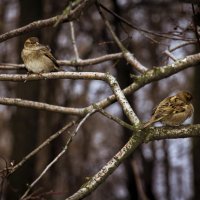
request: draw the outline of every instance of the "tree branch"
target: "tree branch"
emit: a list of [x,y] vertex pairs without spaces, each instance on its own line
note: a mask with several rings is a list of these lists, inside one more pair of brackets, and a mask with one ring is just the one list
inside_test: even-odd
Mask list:
[[75,61],[78,61],[80,59],[79,56],[78,49],[76,43],[75,35],[74,24],[73,22],[70,22],[70,24],[71,38],[73,47],[75,56]]
[[20,28],[15,29],[1,35],[0,36],[0,42],[5,41],[9,39],[32,31],[35,30],[51,26],[53,26],[57,23],[59,24],[64,22],[68,22],[76,19],[82,14],[85,9],[95,1],[93,0],[76,0],[74,1],[73,2],[73,6],[70,5],[70,9],[68,11],[64,16],[62,15],[55,16],[53,17],[48,19],[35,21],[27,25]]
[[[200,62],[200,53],[192,55],[183,58],[185,59],[178,60],[172,64],[164,66],[159,67],[155,67],[147,72],[140,76],[134,76],[135,79],[133,83],[121,91],[126,95],[128,95],[139,89],[144,86],[154,81],[157,81],[170,76],[180,71],[189,67],[198,65]],[[115,95],[110,95],[110,96],[96,103],[84,108],[69,108],[58,106],[48,104],[44,103],[29,101],[20,99],[10,98],[0,98],[0,104],[9,105],[13,105],[38,109],[69,114],[80,115],[85,115],[96,107],[99,109],[103,109],[111,104],[116,101]],[[45,78],[69,78],[74,79],[78,78],[82,79],[85,78],[89,78],[89,74],[93,74],[90,78],[100,80],[100,78],[104,79],[105,73],[100,73],[84,72],[56,72],[54,73],[48,73],[40,75],[34,74],[28,76],[30,80],[35,80]],[[14,75],[0,74],[0,80],[9,80],[13,81],[17,78],[17,81],[24,81],[27,79],[27,75]],[[99,76],[95,74],[99,74]]]
[[50,104],[33,101],[20,99],[21,98],[10,98],[0,97],[0,104],[7,105],[11,105],[28,108],[32,108],[35,109],[48,111],[53,112],[68,114],[77,115],[81,116],[87,113],[87,109],[81,108],[73,108],[65,107],[54,105],[50,105]]
[[101,16],[106,26],[110,32],[115,42],[121,51],[122,51],[123,55],[127,62],[131,64],[135,69],[142,73],[148,70],[147,69],[147,68],[140,63],[133,55],[133,54],[130,53],[121,42],[119,38],[117,36],[113,30],[111,25],[101,10],[101,9],[98,3],[96,4],[98,9],[99,13]]
[[134,134],[124,146],[110,161],[105,164],[103,168],[98,171],[94,176],[90,178],[90,180],[83,184],[80,189],[68,198],[65,200],[77,200],[82,199],[87,196],[99,186],[102,182],[106,180],[107,177],[115,171],[115,170],[124,160],[128,156],[141,144],[144,142],[147,142],[155,140],[176,138],[195,137],[200,136],[200,124],[196,124],[198,125],[181,126],[174,128],[170,127],[150,128],[134,133]]
[[64,154],[67,150],[69,146],[72,141],[72,140],[78,132],[83,123],[96,111],[94,110],[92,111],[85,116],[79,123],[76,129],[72,132],[67,140],[66,144],[61,152],[49,163],[38,177],[39,178],[37,178],[29,185],[27,190],[25,192],[20,199],[23,200],[27,196],[30,191],[37,183],[46,173]]
[[200,137],[200,124],[197,124],[193,125],[189,125],[174,127],[155,127],[151,127],[147,129],[145,129],[146,133],[145,143],[152,141],[166,139],[176,139],[181,138],[196,137]]
[[[47,145],[52,141],[62,134],[65,131],[77,123],[77,121],[73,121],[69,123],[68,123],[58,131],[52,135],[47,139],[40,145],[26,156],[18,163],[12,167],[11,168],[9,171],[8,175],[12,174],[13,173],[20,167],[29,159],[37,153],[43,148]],[[7,169],[3,170],[0,172],[7,170]]]
[[[57,63],[61,66],[75,66],[73,67],[80,66],[89,66],[109,61],[123,58],[123,54],[121,53],[112,53],[114,54],[110,54],[94,58],[87,59],[83,60],[79,59],[78,61],[76,60],[57,60]],[[23,64],[5,63],[0,63],[0,69],[3,70],[12,70],[21,69],[25,69],[25,65]]]
[[97,111],[101,112],[100,113],[109,119],[114,121],[119,124],[119,125],[124,127],[132,131],[133,131],[133,127],[129,124],[119,118],[112,115],[105,111],[106,110],[101,109]]
[[129,140],[119,152],[108,162],[103,167],[103,168],[92,177],[91,176],[90,180],[83,184],[80,189],[71,196],[65,200],[77,200],[82,199],[87,196],[99,186],[109,175],[113,173],[113,172],[122,162],[127,156],[131,153],[143,142],[145,134],[141,131],[139,131],[130,138]]

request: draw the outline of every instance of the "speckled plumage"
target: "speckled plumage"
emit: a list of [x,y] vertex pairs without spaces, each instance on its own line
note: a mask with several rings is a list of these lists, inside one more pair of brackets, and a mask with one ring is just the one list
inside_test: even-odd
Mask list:
[[185,91],[180,91],[182,92],[178,92],[176,95],[169,97],[165,98],[164,100],[160,102],[158,106],[153,110],[152,116],[149,121],[144,124],[143,128],[145,128],[154,123],[159,121],[166,125],[173,126],[177,126],[181,125],[184,121],[192,115],[194,111],[193,105],[191,104],[192,96],[189,92]]
[[23,51],[22,49],[21,56],[23,61],[28,71],[34,73],[40,73],[49,72],[54,70],[58,70],[59,65],[58,64],[56,60],[53,56],[51,52],[50,48],[39,43],[39,42],[38,38],[34,37],[30,37],[32,38],[29,38],[25,41]]

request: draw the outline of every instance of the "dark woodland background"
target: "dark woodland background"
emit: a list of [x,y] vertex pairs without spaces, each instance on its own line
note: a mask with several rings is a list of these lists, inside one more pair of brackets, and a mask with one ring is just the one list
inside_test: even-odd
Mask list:
[[[139,199],[146,200],[181,200],[200,199],[200,139],[187,139],[165,140],[148,143],[143,145],[132,155],[94,192],[85,199],[89,200],[135,200]],[[86,178],[91,176],[101,168],[125,143],[131,134],[128,130],[123,128],[99,114],[95,114],[92,118],[85,123],[73,141],[64,157],[52,167],[34,189],[42,193],[50,193],[45,195],[43,199],[64,199],[74,192],[85,182]],[[10,106],[0,106],[0,167],[5,168],[5,161],[17,163],[27,154],[74,117],[56,113]],[[159,1],[155,0],[143,1],[129,0],[107,1],[100,1],[110,9],[126,19],[137,27],[161,33],[180,34],[184,37],[190,36],[194,38],[192,4],[173,1]],[[40,81],[22,83],[0,82],[0,96],[5,97],[14,97],[70,107],[82,107],[92,104],[112,93],[106,84],[100,81],[76,80],[42,80]],[[193,92],[195,112],[193,119],[186,122],[199,123],[200,108],[199,104],[200,100],[200,67],[188,69],[161,81],[152,83],[136,92],[128,98],[140,118],[145,121],[149,118],[153,107],[163,98],[179,90],[188,90]],[[127,47],[141,63],[148,67],[166,65],[170,60],[163,52],[170,47],[176,46],[184,41],[170,39],[147,34],[131,28],[121,23],[120,20],[107,13],[106,14],[116,33]],[[0,34],[27,24],[35,20],[44,19],[61,14],[69,1],[39,0],[0,0]],[[55,27],[46,28],[11,39],[0,44],[0,63],[22,63],[20,56],[24,41],[28,36],[38,36],[43,44],[48,44],[57,59],[74,60],[74,54],[70,37],[70,27],[68,22]],[[93,5],[78,19],[74,21],[77,44],[81,59],[91,58],[115,52],[119,52],[96,9]],[[4,199],[17,199],[26,190],[26,184],[31,183],[41,172],[44,168],[60,151],[66,142],[67,132],[49,145],[8,178],[4,190]],[[133,69],[124,61],[112,61],[93,66],[82,67],[80,71],[92,71],[109,72],[116,76],[123,89],[133,81],[130,77],[130,73],[134,73]],[[198,45],[189,45],[174,52],[175,57],[180,58],[198,52]],[[111,113],[126,120],[119,106],[115,103],[106,110]],[[23,70],[6,72],[2,69],[1,73],[27,73]],[[66,68],[69,72],[72,68]],[[198,9],[197,4],[194,9]]]

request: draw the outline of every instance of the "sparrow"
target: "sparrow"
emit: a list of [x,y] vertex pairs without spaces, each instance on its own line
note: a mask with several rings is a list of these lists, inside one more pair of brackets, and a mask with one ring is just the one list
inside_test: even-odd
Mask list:
[[153,112],[151,117],[150,120],[143,125],[143,128],[145,128],[154,123],[159,121],[165,125],[172,126],[177,126],[181,125],[184,121],[192,115],[194,111],[193,105],[191,103],[192,97],[191,93],[190,93],[186,91],[181,91],[176,94],[176,95],[168,97],[161,101],[156,108],[153,109]]
[[59,66],[56,60],[52,54],[50,48],[46,46],[39,43],[39,39],[36,37],[30,37],[25,41],[23,51],[22,49],[21,56],[23,61],[28,72],[35,73],[39,73],[37,74],[48,72],[55,71],[53,70],[58,70]]

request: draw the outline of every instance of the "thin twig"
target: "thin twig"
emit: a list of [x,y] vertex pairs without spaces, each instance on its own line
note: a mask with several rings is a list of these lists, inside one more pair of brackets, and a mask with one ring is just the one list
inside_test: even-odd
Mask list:
[[147,69],[147,68],[138,61],[124,46],[119,39],[113,30],[112,27],[101,10],[101,9],[98,3],[96,3],[98,11],[99,11],[99,13],[103,20],[106,26],[110,32],[114,40],[122,52],[124,56],[124,57],[127,61],[129,63],[137,70],[142,73],[143,73],[148,70]]
[[[70,60],[57,60],[57,63],[61,66],[90,66],[98,64],[104,62],[115,60],[123,58],[123,54],[121,53],[112,53],[114,54],[109,54],[94,58],[86,59],[85,60],[79,59],[78,61]],[[25,65],[24,64],[6,63],[0,63],[0,69],[3,70],[9,70],[24,69],[25,67]]]
[[168,51],[170,50],[165,50],[164,53],[170,58],[174,61],[178,61],[177,60],[175,56],[173,56],[173,54]]
[[62,15],[58,15],[48,19],[35,21],[24,26],[10,31],[0,35],[0,42],[5,41],[9,39],[32,31],[47,27],[52,26],[54,26],[58,21],[59,18],[59,24],[62,23],[71,21],[77,19],[81,13],[83,13],[84,10],[94,2],[94,0],[76,0],[76,1],[73,8],[69,10],[68,14],[63,17],[62,16],[60,20],[60,16]]
[[[8,174],[9,175],[13,173],[20,167],[29,159],[37,153],[43,148],[59,136],[65,131],[77,123],[77,121],[73,121],[69,123],[68,123],[58,131],[52,135],[40,145],[26,156],[18,163],[15,166],[11,167],[10,168]],[[7,170],[7,168],[6,168],[1,171],[1,172]]]
[[101,112],[100,113],[109,119],[110,119],[114,121],[120,125],[124,127],[130,129],[128,130],[133,130],[132,126],[129,124],[125,122],[119,118],[116,117],[110,114],[104,110],[102,109],[101,109],[97,111]]
[[70,26],[71,36],[72,43],[75,55],[75,60],[78,61],[79,59],[79,55],[76,43],[75,35],[74,24],[73,22],[70,22]]
[[150,200],[145,193],[144,188],[142,187],[144,187],[142,183],[143,183],[142,179],[140,175],[140,171],[139,169],[140,167],[138,163],[137,156],[136,159],[134,155],[134,158],[131,163],[133,169],[132,169],[134,174],[136,185],[138,193],[139,199],[142,200]]
[[73,137],[75,137],[75,136],[79,130],[80,128],[83,124],[96,110],[94,110],[92,111],[85,116],[79,123],[77,127],[70,135],[66,143],[66,144],[61,152],[49,163],[38,177],[39,178],[36,178],[34,182],[33,182],[29,185],[27,190],[25,192],[20,199],[22,200],[26,197],[29,192],[37,183],[46,173],[50,168],[55,163],[62,157],[68,148],[70,143],[72,142]]
[[175,46],[175,47],[169,49],[170,52],[172,52],[182,47],[189,45],[196,44],[197,43],[196,39],[195,41],[188,41]]
[[139,26],[134,25],[124,18],[120,16],[111,10],[109,9],[101,3],[99,1],[99,6],[109,13],[116,17],[118,19],[125,24],[130,27],[140,32],[141,32],[152,35],[164,38],[175,40],[181,40],[190,41],[194,39],[191,38],[185,39],[181,37],[175,36],[177,37],[167,35],[166,33],[162,34],[164,33],[158,33],[151,31],[141,28],[137,27]]

